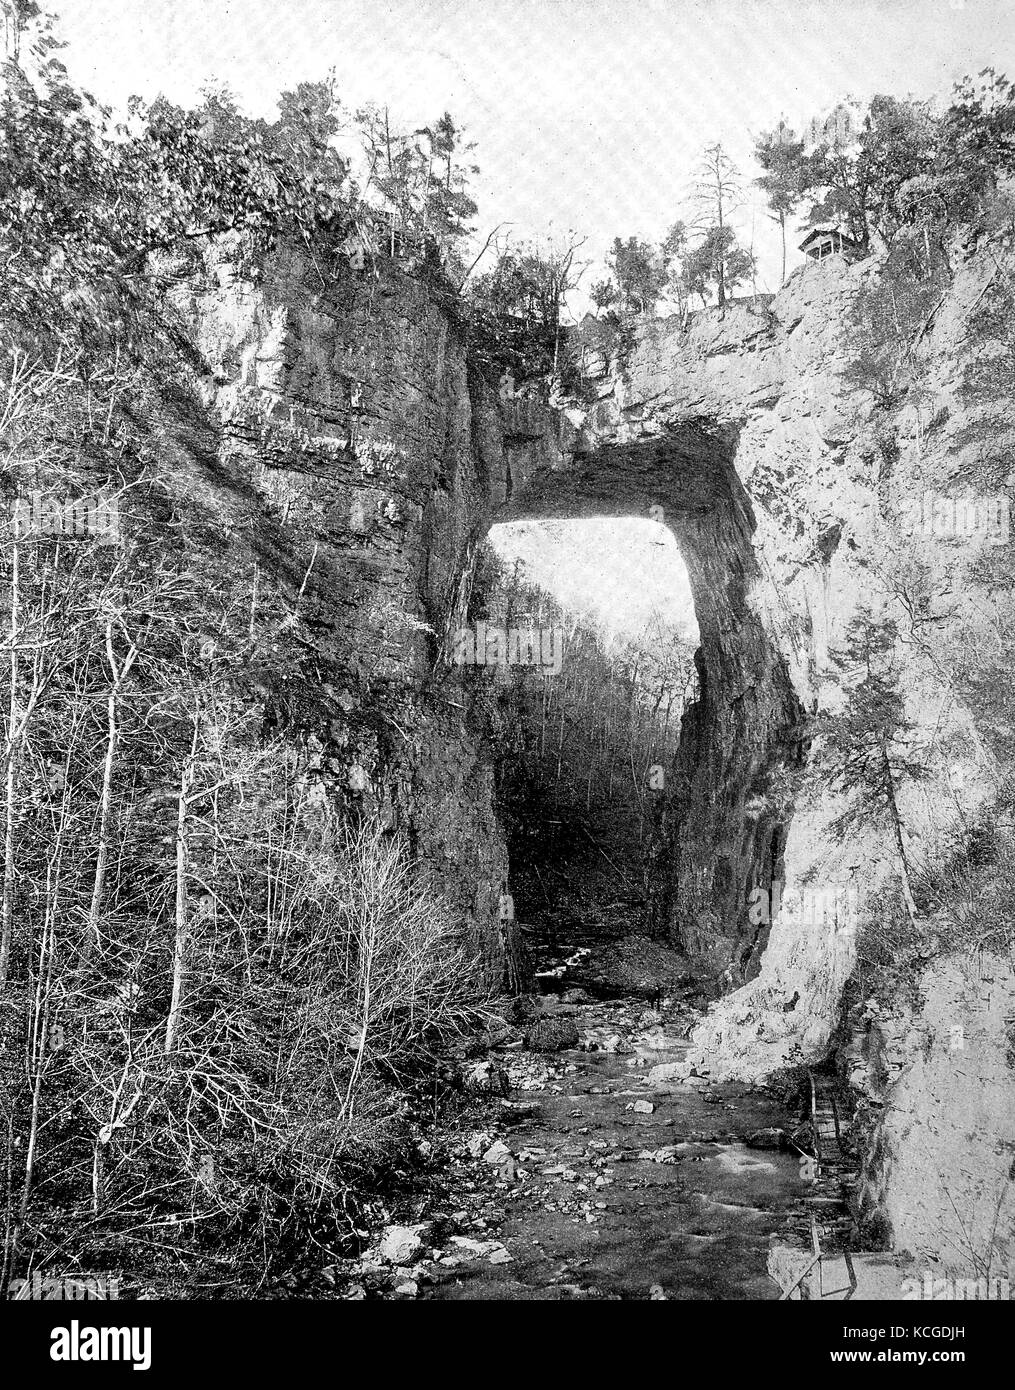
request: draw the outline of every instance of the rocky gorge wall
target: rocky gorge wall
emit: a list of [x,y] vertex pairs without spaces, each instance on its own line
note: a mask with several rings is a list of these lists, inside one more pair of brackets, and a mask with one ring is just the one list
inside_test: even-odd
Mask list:
[[[282,251],[258,274],[224,256],[178,297],[202,361],[195,404],[175,408],[175,444],[201,463],[199,485],[241,555],[259,559],[281,593],[296,594],[310,677],[289,715],[304,748],[309,782],[402,830],[474,933],[492,983],[519,982],[513,927],[497,916],[508,867],[482,725],[446,664],[452,632],[465,623],[477,545],[495,518],[649,515],[671,525],[691,575],[701,636],[698,688],[659,812],[665,851],[653,900],[654,928],[673,937],[725,992],[695,1032],[689,1064],[716,1077],[763,1078],[794,1062],[818,1062],[835,1043],[869,1120],[864,1197],[908,1248],[930,1254],[960,1239],[941,1224],[944,1188],[959,1210],[979,1210],[999,1190],[998,1220],[1011,1226],[1010,1148],[1015,1139],[1015,1074],[997,1052],[1015,1005],[1010,966],[981,949],[974,968],[992,979],[990,996],[956,985],[973,971],[968,947],[939,950],[905,1009],[864,987],[844,1025],[842,995],[857,970],[857,939],[897,893],[896,855],[885,831],[835,829],[850,796],[814,774],[816,751],[803,729],[806,716],[842,709],[848,689],[831,655],[861,607],[899,621],[906,711],[926,752],[928,777],[899,791],[903,831],[913,862],[942,862],[956,833],[990,803],[998,779],[995,748],[962,678],[961,651],[996,641],[996,595],[1010,590],[1008,538],[908,534],[899,517],[923,492],[956,493],[969,478],[1006,492],[1013,420],[1009,401],[967,391],[970,321],[1008,257],[1005,249],[971,246],[957,256],[953,281],[916,345],[920,384],[886,411],[857,383],[852,296],[880,268],[836,259],[803,267],[772,302],[641,324],[632,350],[594,383],[595,401],[554,410],[522,401],[500,403],[470,368],[453,297],[438,277],[334,268],[325,276],[305,255]],[[825,921],[785,909],[770,923],[751,918],[751,893],[780,881],[784,893],[834,889],[836,908]],[[880,1065],[886,1045],[866,1009],[872,1004],[898,1016],[893,1067]],[[937,1164],[943,1180],[937,1200],[910,1202],[917,1165]],[[972,1042],[956,1066],[948,1009]],[[961,1088],[962,1107],[937,1104]],[[984,470],[984,428],[994,471]]]
[[[882,940],[886,960],[905,953],[890,940],[900,885],[891,831],[870,821],[844,833],[839,822],[854,793],[820,772],[820,747],[795,733],[795,715],[840,712],[856,676],[831,658],[860,610],[898,623],[900,685],[925,774],[900,786],[899,807],[907,859],[929,877],[946,879],[955,848],[996,797],[1006,723],[977,692],[973,671],[1003,667],[1003,622],[1011,592],[1011,547],[1006,520],[1012,465],[1011,350],[1002,327],[976,319],[1013,271],[1007,248],[973,241],[954,250],[951,282],[913,337],[911,383],[887,405],[864,387],[854,296],[883,272],[877,260],[850,265],[840,258],[803,267],[768,306],[742,305],[698,316],[684,332],[673,319],[645,323],[622,370],[603,380],[601,398],[583,422],[587,471],[599,453],[621,449],[631,458],[695,428],[722,442],[749,545],[739,549],[737,585],[726,587],[701,562],[694,531],[716,527],[699,510],[682,514],[673,488],[655,490],[692,572],[702,639],[703,696],[686,717],[674,788],[685,803],[673,829],[671,933],[714,969],[725,951],[727,983],[748,982],[717,1001],[695,1033],[688,1065],[716,1077],[760,1079],[791,1063],[819,1061],[834,1044],[847,980],[867,1006],[895,1015],[889,1071],[874,1063],[888,1045],[865,1016],[863,1061],[845,1067],[867,1121],[863,1203],[890,1228],[899,1248],[965,1266],[991,1249],[1003,1259],[1014,1220],[1015,1073],[1011,1043],[1015,988],[1004,948],[956,930],[943,891],[925,904],[928,964],[904,1007],[901,987],[873,984],[865,963],[857,984],[858,943]],[[753,936],[746,899],[720,889],[780,880],[787,908]],[[980,498],[977,534],[958,534],[945,498]],[[718,548],[728,583],[733,526],[719,522],[703,553]],[[818,921],[805,908],[807,890],[823,892],[832,909]],[[687,878],[704,882],[703,909],[696,914]],[[717,932],[708,914],[733,911]]]
[[261,606],[290,607],[304,659],[297,670],[278,671],[271,702],[302,752],[309,795],[330,798],[403,834],[447,900],[455,921],[471,930],[491,985],[518,983],[513,923],[500,921],[499,901],[508,873],[505,844],[493,807],[492,759],[460,686],[444,678],[449,633],[463,620],[475,555],[504,466],[499,419],[482,382],[471,374],[448,285],[424,269],[413,275],[388,261],[358,273],[339,258],[325,273],[302,251],[283,248],[257,267],[244,261],[241,247],[226,242],[176,293],[176,307],[197,352],[192,398],[167,399],[163,463],[180,451],[186,486],[228,537],[236,571],[258,566]]

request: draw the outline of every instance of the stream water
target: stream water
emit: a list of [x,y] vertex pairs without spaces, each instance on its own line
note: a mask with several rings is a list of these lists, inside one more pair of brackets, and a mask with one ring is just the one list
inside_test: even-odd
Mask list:
[[572,1002],[541,1000],[541,1014],[571,1020],[583,1045],[548,1054],[528,1051],[522,1041],[493,1050],[489,1061],[511,1078],[511,1100],[490,1102],[485,1127],[472,1134],[463,1164],[484,1176],[491,1198],[486,1217],[467,1230],[422,1297],[433,1299],[777,1299],[780,1291],[766,1271],[769,1242],[800,1234],[805,1183],[798,1154],[760,1131],[793,1131],[800,1119],[772,1089],[671,1078],[659,1069],[685,1058],[687,1033],[697,1014],[684,1000],[664,998],[660,1011],[647,1012],[646,998],[634,994]]

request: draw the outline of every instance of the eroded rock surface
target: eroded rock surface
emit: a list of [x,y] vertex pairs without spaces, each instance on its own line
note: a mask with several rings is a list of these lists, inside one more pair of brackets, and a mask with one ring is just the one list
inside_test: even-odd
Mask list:
[[[694,1032],[689,1062],[716,1077],[760,1079],[789,1064],[818,1061],[832,1045],[859,933],[870,925],[891,937],[888,902],[899,897],[897,859],[890,831],[859,827],[843,837],[836,823],[851,796],[814,773],[816,751],[799,738],[800,716],[841,710],[847,697],[844,675],[831,657],[861,609],[899,623],[905,711],[928,776],[900,787],[899,808],[908,860],[943,870],[963,829],[990,803],[999,781],[988,707],[972,687],[969,659],[1003,649],[996,596],[1010,593],[1011,550],[1006,522],[1014,419],[1009,395],[978,385],[984,359],[1006,360],[1004,343],[984,343],[973,317],[998,278],[1012,273],[1010,252],[984,244],[955,248],[952,282],[913,344],[918,380],[889,406],[862,387],[851,301],[858,288],[881,272],[877,261],[807,265],[772,302],[699,315],[686,332],[675,319],[646,323],[622,371],[603,378],[597,403],[580,419],[570,451],[530,450],[515,468],[512,516],[642,512],[670,523],[690,571],[701,632],[698,698],[686,714],[668,801],[661,814],[659,921],[699,965],[721,977],[728,991]],[[867,1192],[904,1249],[969,1260],[992,1202],[1001,1227],[1015,1223],[1009,1162],[1015,1135],[1015,1068],[999,1031],[1001,1013],[1015,1017],[1015,992],[1008,967],[990,960],[991,1000],[970,980],[981,966],[959,946],[919,983],[891,1077],[873,1082],[883,1117],[871,1126]],[[785,911],[770,926],[750,922],[749,892],[778,880],[786,894],[826,889],[835,905],[824,921]],[[1004,498],[1005,511],[975,535],[958,535],[930,520],[936,497]],[[945,1021],[993,1044],[942,1053]]]
[[[815,753],[800,730],[805,715],[841,709],[847,692],[831,656],[861,607],[899,621],[907,715],[928,758],[929,777],[899,793],[907,849],[915,863],[942,860],[957,828],[990,800],[998,777],[990,741],[961,678],[961,650],[996,645],[995,594],[1011,582],[1009,537],[906,534],[899,517],[923,493],[955,493],[966,477],[981,491],[1008,489],[1013,427],[1011,401],[969,390],[973,314],[1009,252],[984,245],[955,251],[954,281],[914,347],[921,383],[888,409],[858,385],[849,300],[877,263],[807,265],[772,302],[699,315],[685,331],[675,319],[644,323],[624,368],[603,375],[590,408],[552,411],[532,402],[499,403],[471,370],[448,288],[396,272],[326,280],[297,253],[284,253],[258,278],[214,267],[184,304],[207,369],[200,377],[201,410],[177,408],[177,439],[202,460],[208,506],[242,547],[245,525],[258,530],[310,619],[316,687],[299,711],[310,775],[404,829],[480,942],[491,980],[519,980],[513,926],[497,917],[508,865],[493,800],[491,760],[459,689],[445,680],[450,636],[465,620],[477,544],[494,518],[651,515],[671,525],[691,574],[701,632],[697,687],[658,818],[650,921],[725,991],[695,1031],[688,1062],[716,1078],[758,1079],[828,1052],[856,957],[856,924],[876,919],[897,889],[895,848],[881,831],[835,832],[847,798],[811,775]],[[944,1027],[940,990],[967,965],[944,961],[922,987],[873,1139],[891,1157],[869,1181],[905,1242],[929,1250],[940,1201],[907,1207],[913,1162],[942,1162],[960,1210],[1015,1136],[1015,1072],[985,1049],[923,1059],[922,1029]],[[751,920],[750,893],[778,880],[787,894],[816,886],[849,892],[850,911],[819,923],[785,911],[771,924]],[[928,1100],[962,1084],[989,1099],[990,1153],[944,1108],[934,1138]],[[991,1001],[963,994],[970,1038],[991,1035],[1015,1010],[1011,974],[996,970]],[[908,1117],[926,1133],[909,1154],[899,1139]],[[1009,1188],[998,1209],[1011,1226]]]

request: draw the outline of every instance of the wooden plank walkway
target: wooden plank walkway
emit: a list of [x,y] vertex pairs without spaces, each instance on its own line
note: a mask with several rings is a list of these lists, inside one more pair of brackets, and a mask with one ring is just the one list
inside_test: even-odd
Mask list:
[[811,1188],[804,1200],[805,1213],[809,1220],[809,1241],[813,1255],[792,1286],[783,1292],[782,1299],[803,1297],[848,1301],[858,1286],[851,1256],[858,1233],[855,1217],[855,1189],[858,1178],[858,1163],[849,1144],[849,1118],[841,1116],[835,1076],[829,1073],[809,1071],[811,1153],[802,1152],[801,1161],[804,1172],[809,1161],[813,1180]]

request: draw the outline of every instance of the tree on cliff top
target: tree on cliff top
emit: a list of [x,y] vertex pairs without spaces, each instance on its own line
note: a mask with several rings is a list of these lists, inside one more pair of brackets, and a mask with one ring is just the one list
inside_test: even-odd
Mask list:
[[393,255],[400,238],[412,240],[422,247],[429,236],[460,273],[465,268],[458,264],[458,246],[471,229],[469,223],[478,208],[470,193],[470,182],[479,169],[470,159],[475,144],[464,139],[463,133],[446,110],[433,124],[410,132],[393,129],[388,108],[368,104],[355,115],[369,165],[364,197],[374,188],[380,196],[391,226],[391,249]]
[[785,123],[780,122],[776,129],[762,136],[755,144],[755,157],[764,172],[755,182],[767,196],[771,217],[780,227],[782,250],[781,284],[786,280],[786,237],[787,219],[795,213],[811,184],[812,175],[804,150],[804,141],[797,138]]
[[709,291],[714,287],[717,292],[719,306],[725,305],[727,291],[731,291],[739,284],[751,278],[755,271],[755,262],[753,254],[737,244],[735,230],[728,226],[710,226],[696,247],[684,257],[681,278],[688,292],[697,294],[705,305]]
[[518,381],[536,378],[548,379],[561,372],[565,365],[566,331],[561,319],[568,293],[577,285],[586,266],[576,259],[584,241],[570,232],[562,242],[542,248],[535,245],[513,246],[508,238],[497,244],[495,266],[472,281],[467,293],[472,313],[472,340],[478,359],[496,370],[510,369]]
[[648,243],[632,236],[625,242],[619,237],[615,237],[607,262],[617,289],[619,301],[623,309],[633,313],[646,313],[653,307],[659,297],[665,281],[665,271],[658,256]]
[[23,5],[6,4],[3,13],[18,20],[16,45],[24,68],[7,63],[7,82],[0,101],[0,240],[8,249],[0,259],[0,291],[12,309],[6,327],[16,318],[20,347],[35,333],[35,344],[90,345],[103,352],[118,334],[167,319],[160,298],[169,263],[194,259],[199,247],[225,232],[238,231],[263,248],[279,237],[322,243],[336,219],[352,219],[346,186],[347,165],[329,143],[337,122],[337,100],[329,83],[304,84],[281,98],[279,119],[270,124],[245,118],[227,92],[209,92],[198,110],[187,111],[161,98],[149,104],[132,98],[127,122],[116,122],[110,110],[73,84],[54,51],[60,48],[47,18],[34,19]]
[[727,285],[727,257],[735,242],[735,237],[727,234],[730,215],[741,200],[741,183],[739,170],[726,153],[720,142],[703,150],[693,188],[693,200],[702,211],[705,225],[705,237],[698,260],[698,271],[707,270],[714,275],[719,307],[725,306]]
[[661,246],[660,251],[667,269],[666,289],[677,298],[681,321],[685,319],[689,297],[693,287],[689,282],[685,273],[684,262],[688,252],[689,227],[682,219],[678,219],[671,227]]
[[1006,101],[1001,88],[979,93],[968,82],[958,89],[965,95],[942,117],[934,115],[930,103],[880,94],[874,96],[864,112],[852,101],[840,102],[836,119],[820,127],[812,121],[813,146],[782,125],[758,142],[754,153],[764,173],[756,181],[768,194],[773,212],[784,228],[786,218],[805,200],[808,226],[831,223],[843,226],[863,251],[875,235],[890,247],[901,231],[930,215],[960,218],[969,210],[972,185],[988,181],[984,169],[996,162],[1008,118],[992,112],[995,103],[1002,112]]
[[[740,200],[740,173],[726,154],[721,144],[717,143],[703,152],[691,195],[699,214],[690,222],[676,220],[661,245],[659,256],[663,266],[661,286],[676,295],[682,319],[691,295],[698,295],[704,307],[713,288],[720,308],[725,305],[729,291],[755,273],[754,255],[738,245],[735,231],[728,219]],[[690,238],[696,234],[700,239],[693,246]]]

